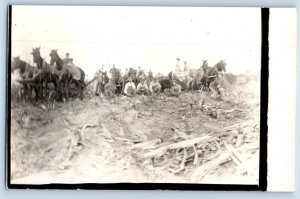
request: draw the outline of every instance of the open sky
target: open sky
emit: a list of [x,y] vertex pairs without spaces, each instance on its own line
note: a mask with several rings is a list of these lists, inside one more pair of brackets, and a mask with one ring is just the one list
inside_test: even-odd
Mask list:
[[210,66],[214,66],[221,59],[226,59],[228,72],[238,74],[247,71],[260,72],[261,48],[261,20],[260,8],[220,8],[186,7],[120,7],[78,6],[13,6],[12,19],[12,56],[18,56],[25,61],[33,63],[31,52],[32,48],[41,46],[42,57],[49,63],[51,49],[57,49],[60,56],[64,58],[67,51],[74,60],[74,63],[83,69],[90,78],[103,63],[107,69],[113,64],[122,69],[141,66],[146,69],[151,69],[155,73],[160,72],[165,74],[175,69],[176,58],[187,61],[189,68],[197,68],[202,65],[202,60],[207,59]]

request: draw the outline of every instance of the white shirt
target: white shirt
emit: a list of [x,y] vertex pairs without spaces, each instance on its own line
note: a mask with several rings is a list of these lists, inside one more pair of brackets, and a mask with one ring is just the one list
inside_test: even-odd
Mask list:
[[127,91],[129,87],[133,87],[131,88],[136,89],[134,82],[129,82],[127,83],[126,83],[124,91],[125,94],[128,94]]
[[149,90],[148,86],[145,81],[144,84],[140,83],[138,84],[137,89],[138,90],[142,89]]

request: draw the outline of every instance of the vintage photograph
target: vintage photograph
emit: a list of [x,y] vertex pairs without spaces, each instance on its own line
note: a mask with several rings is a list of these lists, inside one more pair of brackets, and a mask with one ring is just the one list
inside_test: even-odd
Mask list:
[[117,6],[11,6],[10,39],[10,61],[8,67],[10,78],[10,91],[9,168],[10,184],[42,185],[54,183],[69,184],[96,183],[174,183],[259,185],[260,131],[261,39],[261,8],[161,7]]

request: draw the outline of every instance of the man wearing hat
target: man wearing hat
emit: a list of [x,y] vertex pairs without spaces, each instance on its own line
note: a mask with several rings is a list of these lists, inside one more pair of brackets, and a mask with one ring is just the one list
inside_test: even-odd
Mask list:
[[153,74],[150,68],[148,72],[148,77],[151,82],[153,79]]
[[136,87],[133,81],[132,82],[132,77],[130,77],[129,76],[128,81],[125,86],[124,93],[128,96],[130,97],[135,96],[136,92]]
[[188,71],[187,61],[184,61],[184,71]]
[[180,62],[180,58],[176,58],[175,71],[176,72],[181,72],[182,71]]
[[66,57],[63,59],[63,63],[68,64],[70,62],[69,53],[66,53]]
[[149,93],[149,88],[144,78],[141,78],[140,82],[137,87],[137,94],[148,95]]
[[110,72],[112,79],[112,81],[115,82],[116,72],[117,68],[116,70],[114,63],[111,69],[110,68]]

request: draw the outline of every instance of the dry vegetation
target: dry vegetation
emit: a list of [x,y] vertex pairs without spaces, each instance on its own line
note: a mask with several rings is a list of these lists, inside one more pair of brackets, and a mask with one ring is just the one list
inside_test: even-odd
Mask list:
[[118,182],[180,182],[203,183],[256,183],[258,179],[259,137],[259,103],[257,95],[259,82],[253,81],[243,85],[235,85],[235,94],[228,93],[221,97],[214,93],[199,92],[189,93],[182,93],[177,97],[171,97],[164,94],[153,97],[138,96],[134,98],[122,96],[110,100],[92,96],[92,90],[87,88],[84,101],[76,100],[65,103],[34,104],[13,100],[11,106],[11,177],[13,183],[51,183]]

